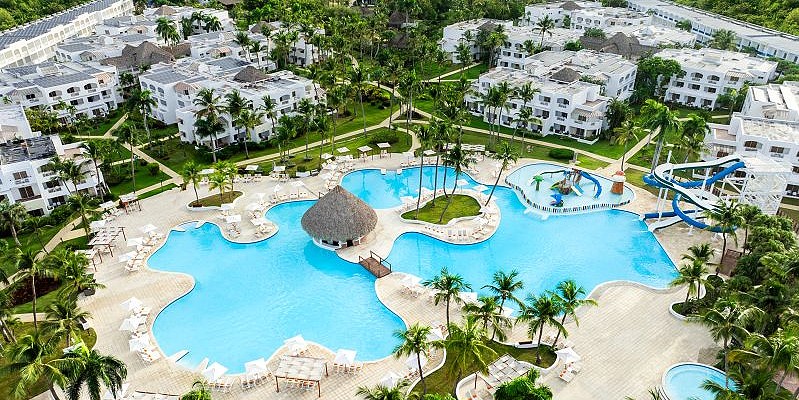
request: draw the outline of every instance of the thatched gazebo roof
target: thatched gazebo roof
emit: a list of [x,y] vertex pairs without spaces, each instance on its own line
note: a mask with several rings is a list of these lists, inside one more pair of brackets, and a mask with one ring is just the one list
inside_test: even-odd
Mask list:
[[301,220],[302,227],[314,239],[343,242],[360,238],[366,235],[374,229],[377,223],[377,214],[370,206],[360,199],[340,186],[337,186],[321,198],[311,207],[306,211]]

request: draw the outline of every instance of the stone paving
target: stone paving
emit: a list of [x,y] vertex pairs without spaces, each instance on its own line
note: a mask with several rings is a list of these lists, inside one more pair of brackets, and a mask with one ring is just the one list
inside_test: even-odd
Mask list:
[[[628,283],[609,283],[596,289],[591,295],[600,302],[600,307],[580,310],[581,322],[579,329],[569,322],[570,339],[584,358],[585,370],[569,385],[561,383],[554,372],[544,376],[543,381],[551,385],[558,399],[642,397],[648,388],[656,386],[668,365],[678,362],[697,360],[699,350],[714,345],[703,328],[677,320],[669,315],[667,305],[685,296],[678,289],[659,291]],[[188,275],[155,271],[146,269],[129,274],[114,257],[106,257],[105,262],[98,266],[97,280],[108,287],[81,301],[81,307],[93,314],[92,325],[98,332],[98,351],[116,355],[128,365],[131,390],[183,394],[200,375],[163,358],[151,364],[144,363],[126,347],[128,334],[118,330],[121,321],[129,315],[119,304],[134,295],[154,310],[147,321],[150,328],[157,313],[175,299],[191,290],[194,280]],[[152,223],[163,233],[184,222],[197,220],[218,221],[219,211],[189,211],[185,205],[195,197],[193,191],[172,190],[141,201],[143,211],[120,216],[114,223],[126,227],[129,236],[137,236],[139,226]],[[416,322],[430,323],[444,321],[444,306],[434,306],[426,296],[413,297],[401,291],[401,274],[393,274],[376,282],[376,292],[383,303],[409,324]],[[367,364],[360,375],[332,374],[322,380],[322,397],[330,399],[352,399],[358,386],[375,384],[389,371],[405,375],[404,359],[390,358]],[[341,252],[341,256],[349,259],[368,252],[371,246],[377,246],[380,255],[387,255],[396,236],[419,226],[400,222],[396,211],[380,211],[381,228],[367,239],[367,245]],[[687,229],[673,227],[656,234],[675,263],[690,244],[713,239],[709,233],[697,231],[687,236]],[[315,391],[282,390],[276,394],[272,382],[245,392],[237,385],[231,393],[215,394],[213,398],[260,399],[310,399],[316,396]],[[266,179],[261,182],[237,184],[236,190],[243,190],[245,195],[236,202],[234,213],[248,215],[244,208],[256,191],[270,194],[277,181]],[[648,192],[632,187],[638,198],[625,208],[634,212],[652,211],[656,200]],[[356,167],[397,168],[402,156],[358,162]],[[478,164],[481,172],[471,177],[489,186],[495,179],[490,176],[494,160],[485,160]],[[256,240],[252,225],[243,217],[240,241]],[[324,184],[319,177],[303,179],[312,194],[323,189]],[[510,342],[527,340],[526,329],[521,326],[512,329]],[[328,350],[313,346],[311,353],[332,360],[333,354]],[[442,361],[441,353],[430,359],[429,367],[433,368]],[[273,366],[282,349],[269,360]],[[201,187],[200,196],[206,195],[208,187]],[[453,309],[453,319],[458,320],[459,312]],[[522,160],[517,165],[524,165],[531,160]]]

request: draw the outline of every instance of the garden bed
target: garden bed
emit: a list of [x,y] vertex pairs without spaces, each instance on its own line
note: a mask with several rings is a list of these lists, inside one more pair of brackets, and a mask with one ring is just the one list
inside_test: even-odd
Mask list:
[[197,201],[192,201],[189,205],[190,208],[207,207],[220,207],[221,204],[232,203],[234,200],[243,195],[243,192],[239,191],[229,191],[221,194],[216,194],[201,198]]
[[[443,196],[439,196],[433,201],[429,202],[419,209],[418,220],[430,223],[444,225],[453,219],[480,215],[481,204],[471,196],[456,194],[452,196],[452,201],[446,212],[440,222],[439,221],[442,212],[446,206],[448,199]],[[410,220],[417,220],[416,215],[416,210],[414,209],[402,214],[402,218]]]

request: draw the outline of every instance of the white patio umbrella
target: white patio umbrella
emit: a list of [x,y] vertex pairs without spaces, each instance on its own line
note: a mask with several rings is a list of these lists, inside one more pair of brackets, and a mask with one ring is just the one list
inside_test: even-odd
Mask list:
[[144,336],[137,337],[129,340],[129,350],[135,352],[150,347],[150,340],[149,336],[144,335]]
[[245,363],[245,369],[246,373],[251,374],[260,373],[264,373],[268,371],[268,367],[266,362],[264,358],[261,358],[251,361]]
[[301,351],[307,347],[307,343],[301,335],[297,335],[284,341],[284,345],[288,347],[291,352]]
[[329,173],[322,173],[324,174],[320,174],[319,177],[324,180],[328,180],[333,176]]
[[349,366],[354,364],[357,352],[354,350],[343,349],[339,349],[335,356],[334,363],[336,364]]
[[261,208],[261,205],[257,203],[249,203],[245,208],[246,211],[255,211]]
[[471,188],[474,190],[479,192],[483,192],[489,189],[487,186],[481,184]]
[[108,201],[101,204],[100,203],[100,207],[104,210],[106,210],[117,207],[116,206],[116,203],[112,201]]
[[339,147],[338,149],[337,147],[337,152],[341,154],[349,153],[350,150],[346,147]]
[[421,281],[421,278],[417,276],[411,274],[407,274],[400,282],[402,286],[410,287],[418,285]]
[[211,168],[207,168],[202,170],[199,172],[199,175],[209,175],[214,173],[215,171],[215,169]]
[[329,153],[323,153],[321,156],[322,159],[324,160],[328,160],[334,157],[333,156],[333,155]]
[[158,229],[155,225],[151,224],[147,224],[139,228],[139,229],[141,232],[146,234],[156,230]]
[[338,164],[334,162],[330,162],[332,163],[329,163],[323,167],[323,170],[335,170],[338,166]]
[[203,370],[202,375],[210,382],[214,382],[220,379],[229,369],[216,362],[213,362],[207,369]]
[[144,244],[144,239],[141,237],[133,237],[135,238],[131,238],[127,239],[127,246],[130,247],[140,246]]
[[126,311],[130,311],[135,310],[141,307],[142,307],[143,303],[137,298],[136,297],[132,297],[127,300],[121,303],[121,305]]
[[92,231],[95,231],[103,228],[106,226],[107,222],[104,218],[100,220],[90,222],[89,226]]
[[474,304],[478,302],[477,297],[477,293],[475,292],[460,292],[459,297],[463,302],[471,304]]
[[282,190],[282,186],[281,185],[277,185],[273,188],[273,192],[276,193]]
[[130,386],[131,385],[127,383],[122,383],[120,390],[118,390],[115,398],[113,393],[109,390],[105,391],[102,397],[102,400],[120,400],[124,399]]
[[220,210],[223,211],[229,211],[233,209],[234,207],[235,206],[231,203],[224,203],[220,205]]
[[119,328],[120,331],[135,331],[139,326],[143,324],[145,320],[144,317],[131,317],[125,319],[122,323]]
[[246,171],[255,171],[259,169],[259,166],[257,165],[247,165],[245,168]]
[[123,254],[119,256],[118,260],[120,261],[118,262],[126,262],[131,260],[135,258],[137,254],[137,252],[136,251],[132,251]]
[[444,338],[443,333],[440,328],[434,328],[430,330],[431,331],[427,334],[426,338],[428,341],[432,341],[443,340]]
[[265,225],[269,223],[270,222],[263,218],[255,218],[250,220],[253,225],[256,226],[260,226]]
[[273,172],[283,172],[286,170],[286,166],[282,165],[278,165],[273,167]]
[[428,150],[424,150],[423,155],[426,156],[431,157],[436,155],[436,151],[435,151],[431,149],[426,149]]
[[242,219],[240,214],[233,214],[235,215],[226,216],[225,218],[225,222],[230,224],[235,223],[241,222],[241,218]]
[[562,360],[564,364],[567,364],[579,361],[581,360],[581,356],[574,351],[572,347],[568,347],[563,349],[555,351],[556,355]]
[[[408,368],[415,369],[413,370],[418,369],[417,361],[417,357],[420,356],[416,353],[412,353],[406,360],[405,363]],[[424,367],[428,361],[426,356],[423,353],[420,358],[422,368],[423,367]]]
[[305,186],[305,183],[301,181],[292,181],[291,184],[291,186],[297,188]]
[[383,386],[390,388],[394,388],[398,384],[401,379],[399,375],[391,371],[382,377],[379,383],[382,387]]

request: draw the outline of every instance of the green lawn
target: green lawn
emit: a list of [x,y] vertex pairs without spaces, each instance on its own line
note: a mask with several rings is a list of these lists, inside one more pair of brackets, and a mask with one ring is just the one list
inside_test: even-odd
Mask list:
[[[358,102],[354,102],[349,104],[349,108],[354,114],[348,117],[339,118],[337,128],[337,134],[339,134],[361,130],[363,129],[363,121],[360,106]],[[366,115],[366,126],[369,127],[380,123],[384,120],[388,118],[390,110],[386,108],[381,109],[366,102],[364,102],[364,112]],[[395,112],[397,109],[396,104],[395,106]]]
[[449,72],[454,71],[460,68],[460,64],[454,64],[450,62],[445,62],[444,64],[440,64],[436,62],[430,61],[426,61],[428,62],[423,62],[417,70],[417,76],[422,80],[426,80],[435,78],[441,75]]
[[[439,219],[447,203],[447,199],[442,196],[438,197],[436,203],[430,202],[419,209],[418,220],[436,224],[446,224],[451,220],[455,218],[474,216],[479,215],[481,206],[477,200],[472,197],[464,195],[453,195],[451,198],[451,203],[444,214],[443,218],[439,223]],[[402,218],[415,220],[416,210],[412,210],[402,214]]]
[[81,132],[81,135],[92,136],[101,136],[105,134],[125,113],[119,109],[115,109],[110,112],[107,117],[96,118],[90,121],[91,122],[87,129]]
[[[23,231],[18,236],[23,251],[31,250],[36,252],[41,251],[42,247],[36,235],[30,231]],[[67,219],[66,223],[55,226],[49,226],[39,229],[38,233],[43,244],[45,244],[51,240],[60,230],[65,224],[70,222],[78,215],[74,215]],[[17,272],[7,264],[2,264],[1,268],[8,274],[11,274]],[[13,238],[10,236],[0,238],[0,240],[6,240],[9,244],[13,244]]]
[[[131,154],[129,148],[122,145],[113,140],[107,140],[111,147],[111,151],[109,153],[109,158],[104,162],[111,163],[122,160],[129,161]],[[104,139],[96,139],[99,140],[106,140]]]
[[189,161],[199,161],[199,152],[195,149],[193,144],[181,142],[179,138],[171,138],[164,141],[160,145],[150,149],[143,149],[143,151],[167,167],[178,173],[180,173],[185,163]]
[[[57,289],[37,298],[37,312],[44,312],[59,298],[59,290]],[[24,313],[32,313],[32,302],[27,303],[21,304],[11,308],[11,313],[15,314]]]
[[[0,398],[13,398],[11,392],[19,380],[19,376],[16,372],[0,375]],[[32,323],[24,323],[17,325],[12,328],[17,338],[21,337],[32,332],[34,328]],[[30,387],[25,398],[32,397],[48,390],[47,384],[43,381],[40,381]],[[81,336],[82,340],[89,348],[93,347],[97,340],[96,333],[93,329],[81,332]],[[66,344],[62,342],[57,349],[49,359],[51,360],[62,354],[62,350]],[[8,364],[8,360],[4,358],[0,358],[0,370]]]
[[[454,392],[457,376],[457,371],[453,371],[451,360],[454,359],[453,354],[448,354],[447,359],[442,367],[426,377],[428,393],[438,393],[442,394]],[[512,346],[504,345],[493,341],[487,344],[496,352],[496,357],[493,357],[490,362],[494,361],[503,355],[508,354],[518,360],[535,364],[536,349],[520,349]],[[542,346],[541,351],[542,358],[540,366],[545,368],[550,366],[555,362],[556,356],[551,348],[547,346]],[[417,384],[412,390],[416,392],[421,392],[421,385]],[[463,375],[473,374],[474,370],[464,371]]]
[[[488,71],[488,67],[486,63],[483,63],[467,69],[463,72],[463,76],[467,79],[477,79],[483,73]],[[462,73],[457,73],[447,77],[447,79],[460,79]]]
[[177,187],[177,185],[173,183],[168,183],[170,184],[167,184],[162,187],[155,189],[152,190],[139,195],[139,199],[143,199],[154,196],[161,193],[172,189],[173,188]]
[[[136,189],[139,190],[159,183],[160,182],[170,180],[170,176],[161,171],[155,176],[151,175],[147,169],[147,167],[143,167],[137,164],[135,173],[136,183]],[[119,197],[120,195],[133,192],[133,183],[132,179],[109,187],[112,194]]]
[[[227,191],[229,192],[218,193],[218,192],[208,196],[199,199],[199,205],[204,207],[215,206],[220,206],[221,204],[230,203],[234,201],[237,198],[243,195],[243,192],[239,191],[232,191],[234,192]],[[197,201],[192,201],[191,206],[196,206]]]

